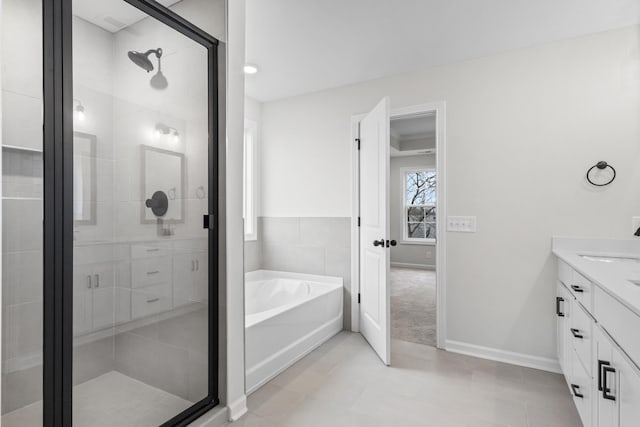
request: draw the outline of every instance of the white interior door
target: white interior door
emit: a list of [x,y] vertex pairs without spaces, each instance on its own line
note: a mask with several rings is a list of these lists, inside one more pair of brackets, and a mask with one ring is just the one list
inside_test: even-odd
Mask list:
[[378,354],[385,364],[390,364],[390,317],[389,280],[390,252],[386,244],[389,234],[389,177],[390,115],[389,98],[384,98],[360,123],[360,254],[360,329],[362,334]]

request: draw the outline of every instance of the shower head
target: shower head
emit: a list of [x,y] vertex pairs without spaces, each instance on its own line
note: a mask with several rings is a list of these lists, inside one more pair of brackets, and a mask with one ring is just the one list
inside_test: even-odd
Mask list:
[[153,71],[154,67],[152,63],[149,59],[150,54],[154,53],[159,60],[162,55],[162,48],[157,49],[151,49],[143,53],[135,51],[129,51],[128,54],[129,59],[138,66],[148,72]]

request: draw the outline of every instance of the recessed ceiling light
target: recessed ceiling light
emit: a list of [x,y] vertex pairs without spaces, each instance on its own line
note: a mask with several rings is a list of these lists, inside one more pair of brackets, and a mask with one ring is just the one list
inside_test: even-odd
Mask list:
[[245,65],[244,66],[244,73],[249,75],[256,74],[258,71],[258,67],[255,65],[251,64],[247,64]]

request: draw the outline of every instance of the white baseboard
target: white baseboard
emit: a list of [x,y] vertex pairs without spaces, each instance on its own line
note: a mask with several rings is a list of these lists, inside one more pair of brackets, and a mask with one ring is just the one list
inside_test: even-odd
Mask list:
[[228,405],[228,417],[229,421],[235,421],[244,415],[248,411],[247,404],[246,395],[244,395],[233,402]]
[[418,269],[431,270],[435,270],[437,266],[433,265],[417,264],[405,263],[391,262],[391,266],[394,267],[411,268]]
[[562,373],[558,360],[554,359],[513,352],[456,341],[450,340],[446,340],[446,350],[452,352],[476,357],[515,365],[537,369],[557,373]]

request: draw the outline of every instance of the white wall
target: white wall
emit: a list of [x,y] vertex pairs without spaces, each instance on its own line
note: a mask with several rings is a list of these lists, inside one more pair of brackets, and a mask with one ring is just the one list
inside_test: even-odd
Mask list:
[[428,167],[435,168],[435,155],[417,155],[419,156],[396,157],[391,158],[390,163],[390,234],[390,239],[395,239],[398,243],[397,247],[391,247],[391,264],[419,265],[425,267],[435,267],[435,244],[407,244],[402,242],[403,236],[404,207],[403,180],[403,173],[402,169],[408,167]]
[[[607,237],[630,237],[631,216],[640,214],[640,125],[640,27],[634,27],[568,40],[495,56],[263,104],[262,174],[263,216],[350,216],[350,116],[370,110],[385,94],[391,96],[393,108],[443,100],[447,102],[447,210],[450,215],[476,215],[479,221],[477,234],[447,234],[447,307],[448,339],[555,359],[555,325],[553,307],[555,263],[550,253],[551,235]],[[585,184],[584,172],[598,160],[606,160],[618,168],[618,178],[612,186],[600,190]]]

